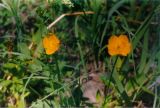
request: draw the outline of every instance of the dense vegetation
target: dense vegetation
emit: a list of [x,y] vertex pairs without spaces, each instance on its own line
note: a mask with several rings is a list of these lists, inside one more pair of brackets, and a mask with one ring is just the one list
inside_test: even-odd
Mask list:
[[86,106],[91,107],[97,107],[108,108],[117,106],[122,107],[160,107],[160,85],[160,28],[160,0],[0,0],[0,107],[21,108],[27,107],[38,108],[63,107],[82,107]]

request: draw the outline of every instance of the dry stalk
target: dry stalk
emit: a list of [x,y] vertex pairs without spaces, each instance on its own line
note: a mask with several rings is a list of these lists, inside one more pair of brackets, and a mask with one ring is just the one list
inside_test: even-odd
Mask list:
[[90,14],[94,14],[94,12],[92,11],[88,11],[86,12],[81,12],[67,13],[63,14],[60,16],[54,21],[52,23],[48,25],[47,29],[49,29],[53,26],[63,18],[66,16],[74,16],[79,15]]

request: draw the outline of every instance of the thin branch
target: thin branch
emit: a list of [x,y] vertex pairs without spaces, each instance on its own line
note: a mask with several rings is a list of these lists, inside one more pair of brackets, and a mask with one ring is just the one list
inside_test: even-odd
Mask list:
[[62,15],[57,18],[57,19],[47,26],[47,29],[49,29],[62,19],[62,18],[66,16],[66,14],[62,14]]
[[79,15],[90,14],[94,14],[94,12],[92,11],[88,11],[86,12],[81,12],[67,13],[63,14],[60,16],[54,21],[52,23],[48,25],[47,29],[49,29],[53,26],[63,18],[66,16],[74,16]]

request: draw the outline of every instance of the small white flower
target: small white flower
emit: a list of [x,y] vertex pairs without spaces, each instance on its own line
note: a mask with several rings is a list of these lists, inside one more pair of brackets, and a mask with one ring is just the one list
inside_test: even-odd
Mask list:
[[69,0],[62,0],[62,4],[67,5],[69,7],[74,7],[73,3]]

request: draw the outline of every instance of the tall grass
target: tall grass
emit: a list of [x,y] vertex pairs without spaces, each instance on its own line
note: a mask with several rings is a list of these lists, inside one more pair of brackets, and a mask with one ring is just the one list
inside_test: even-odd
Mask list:
[[[107,0],[70,0],[68,5],[65,0],[45,0],[47,1],[36,0],[36,2],[28,0],[1,0],[0,3],[0,30],[0,91],[0,107],[10,107],[14,108],[33,107],[82,107],[86,106],[91,107],[113,107],[117,106],[126,107],[140,106],[153,107],[159,107],[159,69],[160,54],[159,50],[160,46],[159,41],[160,32],[159,31],[160,26],[159,15],[160,5],[159,1],[151,1],[147,0],[143,1],[129,0]],[[108,39],[114,35],[120,35],[123,34],[127,35],[132,45],[132,49],[131,53],[124,57],[119,55],[115,56],[110,56],[107,49]],[[45,54],[42,42],[43,38],[50,32],[54,33],[61,41],[61,46],[58,52],[52,55],[47,55]],[[97,80],[95,82],[94,77],[90,77],[93,74],[98,77],[98,81],[103,85],[104,89],[97,90],[95,94],[91,94],[96,101],[96,103],[92,103],[84,97],[85,90],[84,88],[91,88]],[[91,81],[93,82],[91,87],[85,87]],[[74,11],[82,14],[73,15]],[[97,82],[95,89],[99,86]],[[86,13],[91,11],[91,14]],[[60,19],[59,16],[63,16]],[[94,90],[90,90],[90,93]]]

